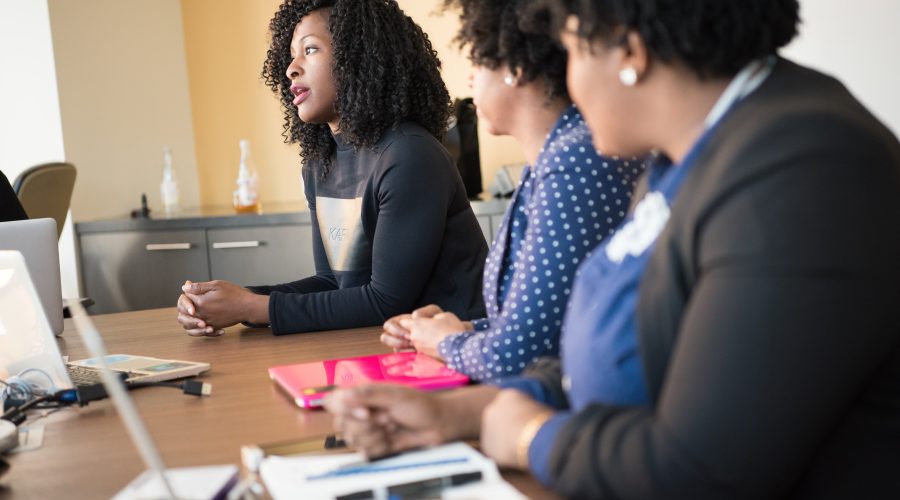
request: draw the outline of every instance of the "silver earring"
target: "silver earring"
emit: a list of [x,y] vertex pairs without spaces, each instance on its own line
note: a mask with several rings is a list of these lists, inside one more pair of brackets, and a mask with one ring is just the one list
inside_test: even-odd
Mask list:
[[507,74],[504,79],[504,83],[508,86],[513,87],[515,86],[515,80],[513,75],[511,74]]
[[619,76],[620,82],[624,85],[629,87],[634,86],[637,82],[638,78],[636,70],[634,67],[627,67],[620,70]]

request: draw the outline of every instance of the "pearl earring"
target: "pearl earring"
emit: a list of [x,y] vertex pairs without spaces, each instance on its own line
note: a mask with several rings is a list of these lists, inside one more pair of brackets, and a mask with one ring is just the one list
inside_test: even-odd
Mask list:
[[515,86],[515,80],[513,75],[511,74],[507,74],[504,79],[504,83],[508,86],[513,87]]
[[636,70],[634,67],[627,67],[620,70],[619,76],[620,82],[624,85],[629,87],[634,86],[637,82],[638,78]]

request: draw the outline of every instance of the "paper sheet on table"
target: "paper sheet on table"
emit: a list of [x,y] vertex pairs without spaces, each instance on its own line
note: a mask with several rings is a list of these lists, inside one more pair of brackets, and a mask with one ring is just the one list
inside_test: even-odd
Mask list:
[[[210,466],[185,467],[166,469],[165,476],[180,500],[195,500],[221,498],[232,488],[237,481],[239,473],[238,467],[234,465],[216,465]],[[169,498],[168,493],[158,475],[154,472],[146,470],[118,493],[112,500],[140,500]]]
[[[276,500],[303,498],[329,498],[361,491],[372,490],[409,482],[469,472],[480,471],[484,477],[481,482],[445,489],[442,493],[442,499],[482,499],[489,500],[512,499],[525,499],[520,493],[502,479],[494,463],[467,444],[460,442],[408,453],[376,462],[381,467],[415,465],[409,468],[387,471],[371,472],[318,479],[308,477],[330,472],[337,468],[362,461],[362,455],[357,453],[290,457],[271,456],[265,459],[260,467],[260,474],[271,496]],[[434,465],[416,465],[465,457],[465,462]]]

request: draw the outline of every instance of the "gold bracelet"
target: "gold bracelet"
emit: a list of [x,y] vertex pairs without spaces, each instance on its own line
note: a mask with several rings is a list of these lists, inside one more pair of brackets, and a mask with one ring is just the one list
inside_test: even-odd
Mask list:
[[529,470],[529,449],[533,440],[540,429],[554,414],[553,410],[549,410],[538,414],[531,418],[525,425],[520,432],[517,441],[517,447],[516,451],[517,461],[520,467],[524,470]]

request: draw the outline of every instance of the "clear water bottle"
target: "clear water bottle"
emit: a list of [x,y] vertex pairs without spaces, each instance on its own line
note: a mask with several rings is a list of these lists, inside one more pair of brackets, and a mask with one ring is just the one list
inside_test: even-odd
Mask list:
[[161,199],[166,215],[174,214],[180,210],[180,200],[179,191],[173,168],[171,150],[167,144],[163,149],[164,156],[163,175],[163,179],[160,186]]
[[233,194],[233,206],[238,213],[259,213],[260,209],[258,190],[258,175],[252,157],[250,150],[250,145],[248,140],[244,139],[239,142],[241,152],[238,177],[236,182],[237,188]]

